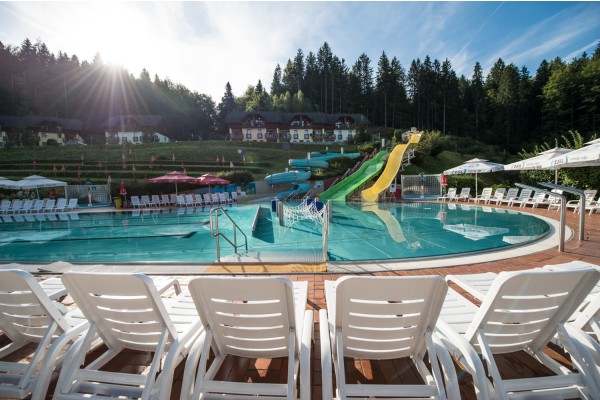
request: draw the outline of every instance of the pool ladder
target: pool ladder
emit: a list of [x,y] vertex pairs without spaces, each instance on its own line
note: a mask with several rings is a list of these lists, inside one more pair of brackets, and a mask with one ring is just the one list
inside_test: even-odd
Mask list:
[[[215,238],[216,244],[217,262],[220,262],[220,237],[226,240],[234,249],[236,254],[238,253],[238,247],[237,240],[237,236],[236,232],[239,231],[244,237],[244,245],[247,253],[248,249],[248,244],[247,237],[241,229],[230,216],[224,208],[220,207],[215,208],[211,209],[209,216],[210,224],[210,232],[211,236]],[[223,215],[227,217],[233,225],[233,241],[226,237],[223,233],[219,231],[219,212]]]

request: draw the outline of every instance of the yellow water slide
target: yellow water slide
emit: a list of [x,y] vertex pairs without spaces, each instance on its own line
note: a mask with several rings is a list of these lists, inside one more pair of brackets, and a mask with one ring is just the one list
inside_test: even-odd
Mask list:
[[409,146],[419,143],[422,133],[410,135],[411,136],[407,144],[399,144],[395,146],[388,159],[384,170],[373,186],[361,192],[361,199],[365,202],[377,202],[379,194],[388,188],[394,180],[401,166],[404,155]]

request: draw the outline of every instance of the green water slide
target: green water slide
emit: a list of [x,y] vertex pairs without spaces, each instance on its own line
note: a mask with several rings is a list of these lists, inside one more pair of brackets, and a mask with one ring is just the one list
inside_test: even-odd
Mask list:
[[364,163],[356,172],[342,180],[319,195],[319,199],[322,201],[332,200],[333,201],[345,201],[349,196],[379,173],[385,164],[384,159],[388,154],[388,152],[384,150],[379,152],[376,156]]

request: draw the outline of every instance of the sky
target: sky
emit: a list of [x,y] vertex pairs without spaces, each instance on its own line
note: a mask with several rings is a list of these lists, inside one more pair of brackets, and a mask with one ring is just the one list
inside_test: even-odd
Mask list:
[[332,1],[286,2],[271,1],[217,2],[186,1],[140,2],[136,1],[22,2],[0,1],[0,41],[5,45],[18,46],[27,38],[35,43],[39,38],[55,56],[60,51],[91,63],[98,52],[105,63],[122,66],[137,78],[144,67],[152,78],[156,75],[184,85],[190,90],[210,95],[217,104],[224,95],[226,82],[230,82],[234,95],[241,96],[249,85],[256,85],[259,78],[268,92],[277,63],[284,69],[288,59],[293,59],[300,48],[305,55],[316,52],[327,41],[333,53],[351,67],[363,52],[368,56],[375,74],[380,56],[384,51],[390,60],[395,56],[407,71],[412,61],[429,55],[432,59],[449,60],[457,74],[471,78],[475,62],[479,61],[485,74],[499,58],[518,67],[526,66],[533,77],[541,61],[559,57],[568,62],[585,52],[592,54],[600,41],[600,2],[391,2]]

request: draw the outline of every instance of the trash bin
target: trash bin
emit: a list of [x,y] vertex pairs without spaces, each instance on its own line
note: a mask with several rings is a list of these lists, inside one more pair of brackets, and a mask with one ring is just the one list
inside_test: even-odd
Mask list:
[[276,212],[277,210],[277,200],[276,198],[271,201],[271,210],[272,212]]
[[122,199],[119,197],[114,197],[115,207],[118,208],[122,208]]

